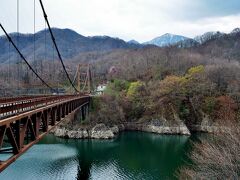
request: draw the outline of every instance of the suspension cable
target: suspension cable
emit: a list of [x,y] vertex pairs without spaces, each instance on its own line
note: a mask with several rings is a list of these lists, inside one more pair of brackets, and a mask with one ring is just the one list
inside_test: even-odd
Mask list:
[[56,92],[56,90],[55,90],[44,81],[36,72],[25,58],[23,55],[12,40],[11,38],[6,31],[2,25],[1,23],[0,25],[1,29],[2,29],[9,41],[13,46],[20,56],[24,61],[32,72],[40,79],[42,83],[46,85],[49,89],[51,89],[52,92]]
[[[74,84],[77,78],[78,72],[78,67],[77,69],[74,76],[73,82]],[[69,86],[66,90],[67,91],[71,89],[72,87],[73,86]]]
[[[18,79],[17,86],[18,86],[18,90],[17,93],[19,94],[20,93],[19,89],[20,91],[20,78],[21,80],[20,75],[20,64],[21,64],[18,54],[17,57],[17,76],[19,76],[15,79]],[[19,43],[19,0],[17,0],[17,46]]]
[[53,69],[54,65],[54,45],[52,42],[52,62],[50,63],[51,67],[50,65],[50,71],[52,68],[52,74],[53,74],[51,78],[51,80],[53,80],[55,75],[55,71],[56,72],[54,67]]
[[44,34],[44,60],[46,63],[47,59],[47,53],[46,55],[47,51],[47,45],[45,44],[47,44],[46,40],[47,40],[46,34],[47,36],[46,32],[47,34],[46,23],[45,21]]
[[10,84],[10,43],[8,43],[8,84]]
[[81,92],[84,92],[85,88],[87,84],[88,78],[88,70],[85,77],[85,79],[84,84],[81,90]]
[[74,89],[76,92],[80,92],[77,89],[74,85],[71,79],[70,78],[70,77],[63,62],[61,55],[55,40],[53,33],[51,29],[51,27],[49,23],[47,15],[43,5],[42,0],[39,0],[43,13],[45,20],[47,23],[48,27],[51,37],[51,38],[53,42],[59,58],[63,68],[68,79],[71,85]]
[[[36,34],[35,36],[36,30],[36,20],[35,22],[36,17],[35,8],[36,10],[35,5],[36,7],[35,3],[36,5],[35,0],[34,1],[34,21],[33,19],[34,27],[34,39],[33,37],[34,41],[33,39],[34,43],[34,53],[33,60],[35,64],[35,58],[36,54],[35,50],[36,52],[36,41],[35,43],[36,39]],[[36,71],[37,73],[37,68]]]

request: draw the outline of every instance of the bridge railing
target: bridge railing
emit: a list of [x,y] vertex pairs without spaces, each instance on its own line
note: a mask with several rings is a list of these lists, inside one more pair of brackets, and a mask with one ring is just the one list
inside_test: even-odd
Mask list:
[[28,97],[14,98],[10,98],[8,102],[7,103],[7,99],[1,100],[0,98],[0,102],[3,102],[5,103],[0,103],[0,119],[1,119],[21,113],[27,111],[44,106],[52,103],[57,102],[64,100],[68,98],[77,97],[74,95],[64,95],[60,96],[42,96]]
[[[90,96],[76,96],[67,98],[59,102],[52,103],[47,105],[43,107],[37,108],[33,110],[21,113],[15,116],[11,116],[11,117],[0,120],[0,173],[4,169],[29,148],[34,144],[40,140],[43,136],[71,112],[76,111],[80,108],[83,114],[87,112],[90,100]],[[11,155],[8,159],[1,159],[1,154],[6,154],[6,153]]]

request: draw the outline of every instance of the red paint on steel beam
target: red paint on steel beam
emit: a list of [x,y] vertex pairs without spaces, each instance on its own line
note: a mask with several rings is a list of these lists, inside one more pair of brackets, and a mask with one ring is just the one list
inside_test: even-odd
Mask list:
[[2,120],[0,122],[0,126],[11,123],[12,122],[20,119],[26,117],[30,116],[36,113],[36,112],[40,112],[46,110],[46,109],[54,107],[58,105],[62,106],[65,102],[66,103],[70,101],[87,99],[86,100],[88,101],[90,97],[89,96],[86,96],[82,97],[78,97],[72,98],[59,102],[57,102],[53,104],[47,105],[47,106],[36,109],[22,113],[15,116],[10,117]]
[[[6,134],[12,146],[13,151],[14,155],[6,161],[0,163],[0,172],[13,162],[23,153],[42,138],[45,134],[55,126],[51,126],[49,121],[51,117],[51,125],[56,124],[60,123],[62,117],[64,118],[70,112],[70,117],[74,117],[72,113],[74,113],[83,106],[89,105],[90,97],[86,96],[82,97],[77,96],[79,97],[71,98],[64,101],[49,105],[48,106],[24,113],[13,117],[7,118],[1,121],[0,122],[0,150],[2,146],[2,139],[4,138],[4,134]],[[30,133],[32,142],[31,142],[26,145],[23,144],[25,137],[28,141],[28,132]],[[43,123],[43,128],[44,132],[41,134],[39,134],[40,130],[40,126],[41,120]],[[56,117],[56,112],[59,113],[57,119]],[[54,119],[60,120],[56,123]],[[73,104],[73,108],[69,108]]]

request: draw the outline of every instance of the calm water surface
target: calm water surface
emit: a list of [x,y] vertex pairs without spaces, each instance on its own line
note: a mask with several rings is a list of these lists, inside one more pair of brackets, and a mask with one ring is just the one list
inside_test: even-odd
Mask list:
[[125,132],[120,134],[118,138],[111,140],[68,140],[57,138],[52,135],[45,136],[39,143],[35,145],[4,171],[0,175],[0,180],[46,180],[50,179],[57,180],[88,179],[105,180],[119,179],[128,180],[138,180],[142,179],[146,180],[165,179],[176,179],[175,175],[178,168],[186,164],[188,160],[186,154],[191,151],[190,141],[196,139],[195,135],[190,137],[184,136],[170,136],[139,132]]

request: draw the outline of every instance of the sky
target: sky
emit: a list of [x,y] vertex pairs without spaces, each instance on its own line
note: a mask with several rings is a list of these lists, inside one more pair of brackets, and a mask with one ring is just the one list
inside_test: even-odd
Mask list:
[[[189,37],[193,37],[209,31],[216,31],[229,32],[235,28],[240,26],[240,0],[42,0],[49,18],[50,23],[52,27],[65,28],[72,29],[85,36],[104,35],[121,38],[127,41],[133,39],[141,42],[145,42],[163,34],[168,33],[183,35]],[[17,32],[17,0],[0,0],[0,23],[5,27],[8,32]],[[19,31],[23,33],[34,33],[34,0],[19,0]],[[36,31],[44,29],[45,25],[40,5],[39,0],[35,0],[36,6]],[[4,34],[0,29],[0,35]]]

